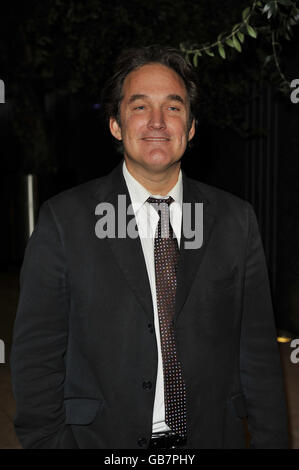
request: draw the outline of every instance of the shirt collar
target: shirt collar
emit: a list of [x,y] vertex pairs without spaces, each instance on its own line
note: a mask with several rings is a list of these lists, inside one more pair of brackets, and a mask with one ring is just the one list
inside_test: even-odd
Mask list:
[[124,160],[122,169],[126,184],[128,188],[132,203],[135,214],[140,207],[144,204],[149,197],[153,197],[166,199],[167,197],[171,196],[174,200],[181,208],[182,204],[182,192],[183,188],[182,181],[182,173],[180,169],[179,176],[177,182],[173,188],[169,191],[167,195],[163,196],[159,195],[153,195],[132,176],[129,172],[126,165],[125,160]]

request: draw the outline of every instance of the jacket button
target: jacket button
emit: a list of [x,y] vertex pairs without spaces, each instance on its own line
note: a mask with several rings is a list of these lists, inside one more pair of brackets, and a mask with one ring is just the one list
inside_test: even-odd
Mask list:
[[148,324],[148,328],[150,333],[153,333],[154,329],[153,330],[153,325],[152,324]]
[[142,385],[143,387],[143,389],[148,390],[150,390],[152,387],[152,382],[150,381],[144,381]]
[[147,443],[147,441],[145,437],[140,437],[142,438],[139,438],[137,442],[140,447],[145,447]]

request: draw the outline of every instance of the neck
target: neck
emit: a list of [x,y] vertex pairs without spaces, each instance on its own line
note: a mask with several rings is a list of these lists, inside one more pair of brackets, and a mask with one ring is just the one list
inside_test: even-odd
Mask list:
[[128,159],[125,159],[127,169],[132,176],[144,187],[153,195],[160,195],[162,196],[167,195],[170,190],[174,187],[178,180],[180,169],[180,161],[175,163],[165,170],[161,172],[153,172],[149,171],[143,167],[132,164]]

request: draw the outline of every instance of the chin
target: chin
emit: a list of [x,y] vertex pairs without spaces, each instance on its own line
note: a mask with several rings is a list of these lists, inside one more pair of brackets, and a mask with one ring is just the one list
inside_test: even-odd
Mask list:
[[174,158],[167,155],[155,154],[157,155],[151,155],[146,158],[144,162],[148,168],[159,170],[165,169],[172,165],[173,164],[177,162]]

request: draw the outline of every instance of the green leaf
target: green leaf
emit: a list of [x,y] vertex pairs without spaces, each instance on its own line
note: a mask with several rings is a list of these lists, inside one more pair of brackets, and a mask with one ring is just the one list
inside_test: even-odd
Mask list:
[[250,11],[250,7],[248,7],[244,9],[242,13],[242,16],[243,20],[246,20],[248,16]]
[[273,0],[271,1],[265,5],[264,9],[263,9],[262,13],[267,13],[267,19],[270,19],[272,16],[275,17],[277,13],[278,9],[277,0]]
[[219,44],[218,49],[220,56],[224,59],[226,59],[226,55],[225,50],[223,46]]
[[243,43],[244,41],[244,34],[240,31],[238,31],[237,35],[240,42]]
[[246,28],[247,24],[248,23],[243,23],[241,27],[240,28],[240,32],[245,35],[246,34],[248,34],[247,27]]
[[274,60],[274,56],[272,55],[270,55],[266,57],[263,64],[263,67],[266,67],[270,62]]
[[239,27],[240,27],[241,23],[238,23],[234,25],[232,29],[232,32],[236,31]]
[[261,1],[257,1],[256,5],[260,7],[262,7],[262,2]]
[[241,46],[235,35],[233,37],[233,42],[235,49],[239,52],[243,51],[242,50]]
[[264,7],[262,13],[263,14],[270,10],[270,3],[267,3]]
[[249,35],[254,38],[257,38],[257,33],[255,29],[251,26],[248,23],[247,26],[247,30]]
[[210,49],[206,49],[205,51],[208,56],[214,57],[215,55]]
[[195,67],[199,66],[198,65],[198,54],[194,54],[193,59],[194,68]]
[[262,12],[262,14],[267,13],[267,19],[270,19],[272,15],[275,16],[277,12],[278,8],[277,6],[277,2],[274,0],[272,0],[264,6],[264,8]]
[[227,39],[226,42],[227,45],[233,48],[235,48],[234,44],[232,40],[233,39]]

